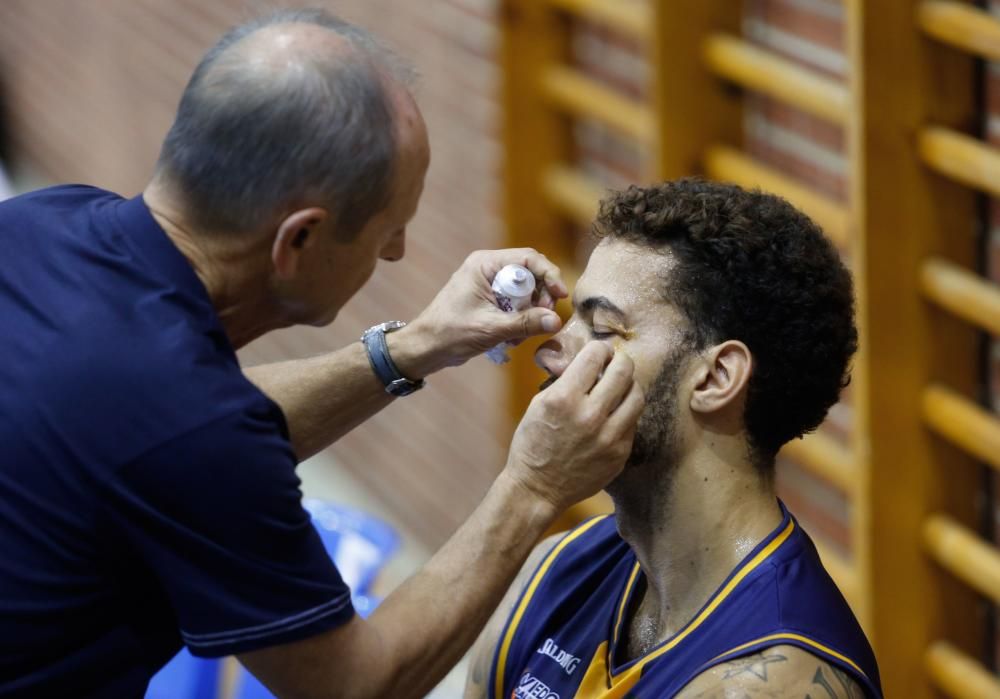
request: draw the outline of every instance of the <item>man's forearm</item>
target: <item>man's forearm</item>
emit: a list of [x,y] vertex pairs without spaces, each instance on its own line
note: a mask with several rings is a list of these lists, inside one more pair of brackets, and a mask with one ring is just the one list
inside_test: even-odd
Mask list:
[[366,621],[356,618],[332,631],[295,642],[241,654],[239,659],[279,697],[317,699],[382,699],[419,699],[437,684],[472,644],[538,538],[553,521],[558,508],[520,486],[505,472],[497,479],[476,511],[432,559],[385,600]]
[[564,507],[596,492],[619,474],[629,453],[636,424],[644,406],[641,389],[634,380],[634,366],[626,354],[611,355],[608,345],[594,341],[584,346],[554,385],[533,399],[512,440],[509,460],[476,511],[425,567],[389,596],[368,621],[356,618],[335,629],[313,637],[243,654],[239,658],[281,697],[420,697],[437,682],[471,645],[540,536]]
[[380,635],[385,652],[383,659],[393,670],[382,675],[383,685],[371,696],[423,697],[468,650],[501,600],[534,545],[558,514],[551,504],[540,501],[501,474],[475,512],[434,557],[422,569],[388,597],[369,619],[374,631]]
[[[338,351],[313,358],[280,362],[248,368],[244,372],[248,378],[281,407],[287,421],[293,447],[299,460],[304,460],[328,446],[389,404],[392,399],[373,372],[362,342],[357,342]],[[419,330],[412,330],[408,327],[386,336],[391,356],[401,372],[409,378],[422,378],[440,368],[430,343]]]
[[[403,376],[415,380],[424,378],[444,367],[458,365],[504,341],[514,341],[558,330],[560,322],[553,310],[555,299],[567,296],[557,268],[534,249],[480,251],[470,255],[428,307],[406,327],[386,335],[389,354]],[[311,359],[283,362],[250,368],[244,374],[281,406],[285,414],[294,448],[299,459],[305,459],[324,448],[386,406],[391,400],[373,374],[362,345],[358,342],[340,351]],[[522,312],[504,313],[498,311],[490,284],[498,271],[508,264],[525,265],[544,285],[539,292],[538,306]]]

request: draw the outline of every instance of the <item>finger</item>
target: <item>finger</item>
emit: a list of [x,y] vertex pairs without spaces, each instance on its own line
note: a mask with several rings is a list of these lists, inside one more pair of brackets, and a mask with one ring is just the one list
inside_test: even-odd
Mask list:
[[527,267],[546,290],[555,298],[562,298],[567,296],[568,292],[565,284],[562,280],[559,267],[554,264],[544,255],[532,248],[513,248],[509,249],[483,252],[481,257],[483,274],[490,282],[503,267],[510,264],[519,264]]
[[537,299],[534,304],[539,307],[546,308],[550,310],[554,310],[556,305],[556,301],[547,287],[543,285],[540,288]]
[[604,427],[616,435],[622,435],[634,429],[646,405],[644,392],[637,382],[633,381],[629,392],[607,420]]
[[612,351],[605,343],[596,341],[589,341],[581,350],[566,368],[558,381],[550,389],[579,395],[589,393],[596,383],[601,372],[611,357]]
[[590,393],[591,398],[602,413],[607,415],[616,409],[629,392],[634,383],[634,365],[630,357],[624,351],[617,351],[613,357],[595,386]]
[[501,325],[501,341],[518,342],[533,336],[557,332],[562,324],[561,318],[555,312],[542,308],[533,308],[520,312],[506,313],[497,320]]
[[541,283],[542,288],[554,299],[568,297],[568,289],[562,279],[559,267],[553,263],[544,255],[531,250],[526,256],[523,264],[528,268]]

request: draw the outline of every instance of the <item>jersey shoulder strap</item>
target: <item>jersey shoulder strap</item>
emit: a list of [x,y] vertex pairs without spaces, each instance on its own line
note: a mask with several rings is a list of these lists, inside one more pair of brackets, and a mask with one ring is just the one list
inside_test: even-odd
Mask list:
[[512,690],[511,667],[518,667],[532,639],[538,635],[545,624],[546,614],[525,614],[534,605],[547,606],[552,589],[565,589],[558,581],[567,576],[578,584],[581,576],[580,565],[596,568],[603,557],[591,555],[599,549],[614,545],[617,533],[613,517],[608,514],[589,519],[567,533],[541,561],[514,606],[499,639],[491,667],[489,696],[494,699],[504,699]]

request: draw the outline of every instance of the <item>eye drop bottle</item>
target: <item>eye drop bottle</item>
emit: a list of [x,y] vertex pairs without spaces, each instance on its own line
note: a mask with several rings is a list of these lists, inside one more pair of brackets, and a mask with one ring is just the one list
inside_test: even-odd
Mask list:
[[[492,286],[499,308],[506,312],[514,312],[526,310],[532,306],[532,296],[535,289],[535,279],[532,273],[524,266],[512,264],[501,269],[493,280]],[[502,364],[510,361],[505,349],[511,346],[505,342],[492,348],[486,352],[486,356],[493,362],[497,364]]]

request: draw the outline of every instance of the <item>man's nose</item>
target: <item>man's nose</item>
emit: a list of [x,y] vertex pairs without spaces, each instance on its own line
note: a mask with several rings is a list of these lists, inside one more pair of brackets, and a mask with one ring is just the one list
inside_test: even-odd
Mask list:
[[380,258],[386,261],[392,262],[401,260],[405,254],[406,236],[405,238],[405,229],[394,236],[391,240],[380,252]]
[[535,352],[535,361],[537,365],[552,376],[560,377],[584,344],[576,330],[577,323],[571,319],[561,331],[540,346]]

